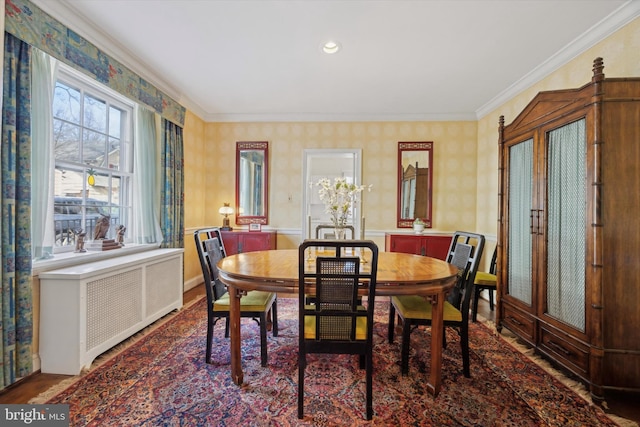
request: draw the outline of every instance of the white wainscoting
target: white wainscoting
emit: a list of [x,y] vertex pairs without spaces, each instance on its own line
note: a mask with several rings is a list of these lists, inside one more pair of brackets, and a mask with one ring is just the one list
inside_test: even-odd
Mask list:
[[40,322],[40,340],[39,345],[42,373],[78,375],[82,368],[88,367],[97,356],[183,304],[183,249],[157,249],[40,273],[41,297]]

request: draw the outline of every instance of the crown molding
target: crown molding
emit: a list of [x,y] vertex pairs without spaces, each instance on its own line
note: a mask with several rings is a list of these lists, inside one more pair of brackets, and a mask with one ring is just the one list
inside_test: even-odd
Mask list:
[[525,90],[560,68],[585,51],[623,27],[640,15],[640,0],[630,0],[601,20],[538,66],[490,100],[476,111],[476,120],[481,119]]
[[329,113],[288,113],[266,114],[206,114],[200,117],[207,122],[320,122],[410,122],[457,121],[477,121],[475,113],[449,113],[399,114],[347,114],[337,113],[333,114]]
[[581,53],[593,46],[624,26],[640,15],[640,0],[630,0],[611,13],[513,84],[501,92],[474,112],[464,113],[382,114],[338,114],[304,113],[254,114],[236,114],[230,113],[212,114],[207,112],[197,103],[187,97],[174,86],[159,76],[143,63],[122,44],[104,32],[94,23],[74,9],[68,0],[29,0],[34,4],[53,17],[85,38],[97,47],[123,64],[168,95],[206,122],[323,122],[416,121],[478,121],[525,90],[566,64]]

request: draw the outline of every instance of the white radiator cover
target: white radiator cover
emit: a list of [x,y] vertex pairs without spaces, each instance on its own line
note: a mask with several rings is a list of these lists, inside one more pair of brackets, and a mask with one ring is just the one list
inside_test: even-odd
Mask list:
[[40,306],[40,336],[39,345],[42,373],[78,375],[83,368],[88,367],[97,356],[183,304],[183,249],[157,249],[61,269],[44,272],[39,275],[41,291]]

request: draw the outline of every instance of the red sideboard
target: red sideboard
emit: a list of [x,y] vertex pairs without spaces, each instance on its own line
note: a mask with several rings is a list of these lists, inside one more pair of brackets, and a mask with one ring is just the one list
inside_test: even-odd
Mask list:
[[436,258],[445,260],[450,246],[452,236],[448,235],[432,235],[401,233],[385,233],[385,251],[390,252],[398,252],[414,254]]
[[227,255],[233,255],[239,253],[265,250],[276,249],[277,231],[262,231],[258,232],[242,231],[221,231],[222,238]]

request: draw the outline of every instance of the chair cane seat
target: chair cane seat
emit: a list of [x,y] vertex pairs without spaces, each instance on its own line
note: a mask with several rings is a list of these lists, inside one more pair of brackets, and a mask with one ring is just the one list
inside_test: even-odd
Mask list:
[[493,286],[495,287],[497,282],[497,278],[495,274],[493,274],[486,272],[478,272],[477,271],[476,276],[474,283],[476,285],[489,286]]
[[[255,291],[249,291],[246,296],[243,296],[240,300],[241,311],[248,311],[259,312],[264,311],[276,300],[276,294],[271,292]],[[228,292],[213,303],[213,311],[229,311],[230,299]]]
[[[312,339],[312,340],[316,338],[316,316],[305,316],[304,335],[304,339]],[[355,340],[359,341],[367,339],[367,321],[366,317],[358,317],[356,320]],[[358,307],[358,309],[366,312],[366,307]],[[307,309],[312,309],[313,307],[311,305],[307,305]],[[351,320],[345,317],[344,321],[349,321]]]
[[[392,301],[397,311],[401,314],[403,318],[430,320],[432,319],[432,304],[423,297],[412,295],[408,295],[406,296],[393,296]],[[443,307],[443,321],[462,322],[462,313],[447,301],[445,301]]]

